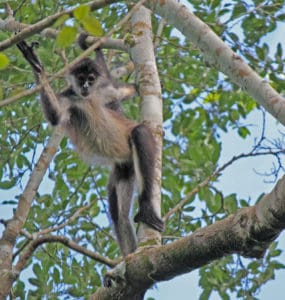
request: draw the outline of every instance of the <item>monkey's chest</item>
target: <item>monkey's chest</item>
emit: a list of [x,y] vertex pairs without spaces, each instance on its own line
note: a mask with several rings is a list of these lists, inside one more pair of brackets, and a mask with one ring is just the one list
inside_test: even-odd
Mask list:
[[65,128],[66,133],[74,145],[76,150],[84,161],[91,165],[96,164],[110,164],[114,162],[121,162],[129,160],[131,156],[131,152],[129,142],[128,129],[124,123],[119,123],[110,117],[108,120],[99,116],[78,115],[73,114]]

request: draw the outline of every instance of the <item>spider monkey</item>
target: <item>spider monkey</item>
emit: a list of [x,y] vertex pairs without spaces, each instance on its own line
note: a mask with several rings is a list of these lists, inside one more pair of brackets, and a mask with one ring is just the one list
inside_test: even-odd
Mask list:
[[[97,85],[96,89],[96,93],[101,92],[100,100],[102,104],[105,104],[105,106],[113,110],[123,112],[120,105],[121,101],[129,98],[135,96],[136,92],[136,88],[135,84],[125,84],[114,81],[109,71],[107,66],[102,52],[100,48],[94,50],[96,54],[96,58],[94,62],[95,68],[100,72],[100,76],[97,75],[97,83],[100,79],[102,81]],[[78,42],[79,45],[82,50],[86,50],[88,47],[86,41],[89,35],[83,32],[79,35]]]
[[[134,222],[142,222],[159,231],[163,231],[164,224],[160,217],[155,213],[152,203],[152,191],[154,179],[154,171],[156,147],[154,138],[148,127],[143,123],[138,123],[125,117],[122,112],[120,106],[121,101],[131,96],[135,93],[134,85],[119,84],[112,80],[101,49],[96,49],[96,59],[84,58],[66,73],[70,86],[57,95],[56,99],[49,97],[45,86],[40,90],[41,103],[45,117],[52,126],[61,126],[75,147],[82,159],[90,165],[96,164],[112,165],[112,170],[109,178],[108,189],[108,197],[110,214],[121,251],[124,256],[134,251],[138,247],[133,225],[129,218],[135,183],[138,185],[139,212],[134,217]],[[38,84],[45,77],[44,69],[33,49],[33,45],[30,46],[23,40],[17,46],[31,66],[33,70]],[[81,37],[79,44],[81,48],[86,49],[85,38]]]

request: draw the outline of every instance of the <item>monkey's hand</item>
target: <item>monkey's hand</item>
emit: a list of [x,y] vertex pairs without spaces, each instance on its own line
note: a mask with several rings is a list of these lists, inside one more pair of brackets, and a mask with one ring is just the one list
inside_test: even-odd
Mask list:
[[[84,51],[89,48],[90,44],[89,46],[86,41],[89,36],[86,32],[82,32],[82,34],[81,32],[77,40],[78,44],[83,51],[84,49]],[[100,50],[100,48],[96,48],[98,49],[95,49],[95,51]]]
[[33,69],[35,73],[40,73],[43,71],[43,67],[37,56],[34,52],[33,48],[37,45],[37,42],[34,42],[29,46],[24,40],[18,43],[17,44],[18,49],[20,50],[27,61],[29,62]]
[[[81,33],[80,34],[77,40],[77,41],[81,49],[85,51],[85,50],[89,48],[90,44],[89,47],[86,41],[89,35],[85,32],[83,32]],[[99,55],[103,55],[101,53],[101,48],[99,47],[95,49],[95,50],[97,56],[99,52]]]
[[148,205],[141,204],[140,207],[139,211],[134,218],[135,223],[142,222],[153,228],[158,231],[161,232],[164,230],[164,223],[155,213],[153,209],[153,208]]
[[82,34],[81,32],[77,40],[79,45],[82,50],[86,50],[88,47],[88,46],[86,42],[87,37],[88,39],[88,34],[86,32],[82,32]]

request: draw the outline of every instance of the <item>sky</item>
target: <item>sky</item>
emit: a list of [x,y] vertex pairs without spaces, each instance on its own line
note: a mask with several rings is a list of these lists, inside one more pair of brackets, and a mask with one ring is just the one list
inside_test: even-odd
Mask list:
[[[265,182],[265,177],[256,175],[256,171],[261,173],[269,170],[272,163],[272,157],[259,157],[241,160],[226,169],[217,185],[219,189],[223,190],[225,194],[233,193],[238,191],[239,196],[248,199],[250,198],[254,200],[263,192],[270,192],[275,183],[271,183]],[[198,299],[201,292],[198,283],[198,271],[193,272],[159,284],[147,293],[149,297],[153,296],[158,300],[171,300],[175,299],[184,300],[193,300]],[[235,155],[248,152],[252,147],[254,138],[258,138],[260,133],[262,117],[260,112],[253,112],[247,121],[248,123],[253,124],[251,138],[243,141],[233,132],[222,135],[223,147],[220,161],[220,165],[227,161]],[[285,270],[277,271],[275,280],[270,281],[262,288],[258,298],[262,300],[271,300],[274,294],[274,300],[283,300],[285,292],[284,277],[285,279]],[[285,49],[284,36],[285,28],[285,24],[279,24],[278,30],[266,37],[265,40],[270,40],[271,50],[275,53],[276,44],[280,41],[283,45],[283,49]],[[267,136],[273,138],[277,136],[279,130],[284,133],[284,126],[277,125],[275,121],[268,113],[266,117],[267,123]],[[5,199],[13,199],[15,195],[19,194],[18,188],[13,190],[1,191],[0,200]],[[0,206],[0,219],[6,219],[12,216],[12,207]],[[280,249],[285,249],[285,233],[283,232],[278,239]],[[213,294],[209,300],[216,300],[220,299],[217,294]],[[285,264],[285,256],[284,251],[279,259]],[[0,224],[0,237],[3,231],[3,226]],[[29,271],[25,276],[29,276]]]
[[[255,172],[263,173],[268,172],[272,166],[273,157],[258,157],[240,160],[225,170],[222,175],[219,182],[216,186],[223,191],[225,195],[238,192],[239,196],[248,199],[256,200],[261,193],[269,193],[276,183],[265,182],[269,179],[258,175]],[[155,297],[158,300],[171,300],[175,299],[184,300],[194,300],[199,298],[201,291],[198,285],[198,270],[193,272],[159,284],[151,291],[146,295]],[[218,165],[220,165],[230,160],[233,156],[250,151],[253,144],[254,138],[259,138],[261,129],[262,119],[261,113],[254,111],[247,120],[247,123],[253,125],[251,128],[252,133],[250,139],[242,140],[234,132],[225,134],[222,134],[223,145],[221,158]],[[283,300],[285,292],[284,277],[285,279],[285,270],[276,272],[276,278],[262,287],[261,291],[257,296],[258,299],[265,300]],[[285,50],[284,34],[285,30],[285,24],[279,23],[276,31],[266,36],[263,41],[270,44],[271,53],[275,53],[276,45],[280,42]],[[284,127],[279,124],[278,127],[275,119],[267,113],[266,116],[266,136],[271,138],[280,137],[279,131],[285,134]],[[278,259],[285,265],[285,233],[283,232],[277,240],[280,243],[278,248],[284,251]],[[215,293],[211,295],[210,300],[218,300],[221,298]],[[231,300],[236,299],[232,295]]]
[[[264,177],[256,175],[256,171],[261,172],[265,172],[270,168],[272,161],[271,157],[258,157],[241,160],[231,166],[223,173],[217,186],[224,191],[226,195],[238,191],[239,195],[245,199],[252,198],[254,200],[263,192],[268,193],[276,183],[266,183]],[[198,269],[192,273],[177,277],[173,279],[159,284],[147,293],[148,297],[153,297],[158,300],[173,300],[179,294],[179,300],[193,300],[198,299],[201,292],[198,282]],[[222,134],[223,145],[220,163],[221,165],[237,154],[248,152],[253,144],[248,140],[241,140],[234,131],[227,134]],[[258,298],[262,300],[272,300],[272,291],[274,291],[274,300],[283,300],[285,291],[284,281],[285,275],[285,270],[277,271],[276,279],[268,283],[262,288]],[[247,120],[248,123],[252,124],[252,140],[259,137],[262,117],[260,112],[252,112]],[[284,132],[284,128],[280,125],[277,126],[274,118],[267,114],[266,118],[267,122],[267,131],[272,138],[277,137],[279,130]],[[0,200],[7,199],[13,199],[19,192],[18,188],[13,190],[1,191],[1,195]],[[12,207],[0,206],[0,219],[6,219],[12,216]],[[285,249],[285,233],[284,231],[278,239],[280,249]],[[220,299],[218,295],[214,293],[209,300],[216,300]],[[23,278],[27,278],[31,275],[31,271],[26,271]],[[285,255],[283,252],[280,259],[285,264]],[[48,184],[44,183],[41,189],[47,189]],[[0,224],[0,237],[4,227]],[[230,299],[235,300],[234,296]]]
[[[254,202],[262,192],[267,193],[271,191],[275,184],[274,182],[268,183],[264,180],[269,178],[256,175],[256,171],[263,173],[267,171],[271,167],[272,161],[272,157],[260,157],[254,158],[249,158],[241,160],[232,165],[224,171],[216,187],[222,190],[227,195],[238,191],[238,195],[245,199],[251,198]],[[158,300],[172,300],[176,298],[180,300],[192,300],[199,299],[199,295],[201,294],[201,290],[198,284],[198,272],[197,270],[189,274],[184,275],[163,283],[158,284],[154,289],[148,292],[147,296],[152,296]],[[262,117],[261,112],[254,111],[247,120],[247,123],[252,124],[251,130],[252,132],[250,140],[241,140],[235,132],[223,134],[221,138],[223,142],[222,153],[220,161],[220,165],[231,159],[235,155],[242,153],[247,153],[251,149],[254,138],[259,138],[262,121]],[[276,279],[267,283],[262,287],[261,292],[257,295],[258,299],[265,300],[272,300],[272,291],[274,291],[274,300],[284,300],[285,287],[284,283],[285,273],[285,269],[277,272]],[[267,130],[267,137],[270,132],[271,138],[278,137],[278,131],[284,131],[283,126],[276,124],[276,120],[268,114],[266,114]],[[284,250],[285,248],[285,231],[277,239],[280,243],[278,248]],[[220,299],[217,293],[213,293],[209,300],[216,300]],[[278,259],[285,265],[285,252]],[[233,294],[231,300],[237,299]]]

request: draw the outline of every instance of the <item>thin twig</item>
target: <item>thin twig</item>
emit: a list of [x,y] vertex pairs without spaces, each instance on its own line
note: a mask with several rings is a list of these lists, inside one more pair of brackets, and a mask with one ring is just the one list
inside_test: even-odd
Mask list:
[[[0,43],[0,51],[2,51],[15,44],[37,33],[50,26],[59,18],[64,15],[68,15],[73,16],[73,13],[76,8],[75,8],[59,12],[51,16],[49,16],[42,20],[32,25],[26,27],[21,30],[21,32],[16,35],[12,36],[12,37],[1,42]],[[90,6],[91,10],[94,10],[102,7],[108,4],[112,4],[118,0],[96,0],[91,2],[88,5]]]
[[155,38],[154,43],[154,49],[156,49],[159,45],[161,38],[162,33],[165,25],[166,23],[167,22],[163,19],[161,19],[159,23]]
[[178,211],[181,211],[183,207],[189,200],[191,198],[196,194],[198,193],[199,189],[200,189],[208,185],[211,180],[216,177],[220,176],[220,175],[224,170],[235,162],[240,159],[245,158],[264,155],[276,155],[274,156],[285,152],[282,150],[274,151],[254,152],[256,149],[255,147],[253,150],[247,153],[243,153],[233,157],[233,158],[217,169],[210,175],[193,189],[184,197],[181,200],[181,201],[165,214],[163,218],[164,221],[167,221],[170,217],[172,215]]
[[112,260],[97,253],[89,250],[84,247],[79,245],[73,241],[66,237],[55,235],[48,235],[36,239],[31,242],[27,248],[24,254],[20,256],[18,261],[14,269],[17,274],[21,272],[26,265],[27,262],[39,246],[46,243],[60,243],[75,251],[80,253],[93,259],[110,267],[115,267],[120,260]]

